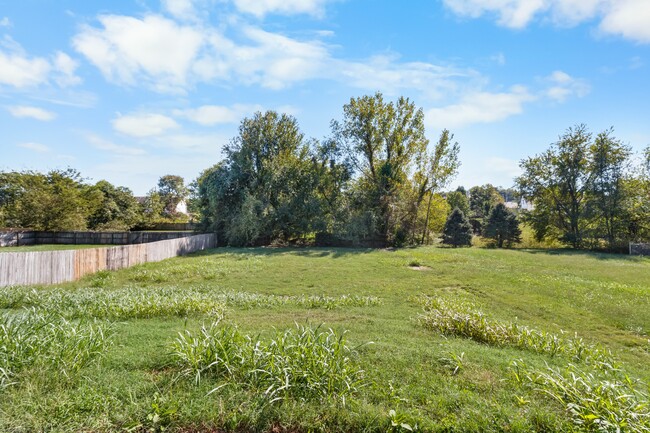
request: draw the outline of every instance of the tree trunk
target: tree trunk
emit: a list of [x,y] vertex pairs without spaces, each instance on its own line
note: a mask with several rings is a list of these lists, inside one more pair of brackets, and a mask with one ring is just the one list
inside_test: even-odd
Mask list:
[[424,244],[425,240],[428,236],[428,226],[430,211],[432,200],[432,198],[433,194],[430,194],[428,201],[427,207],[427,211],[426,215],[424,228],[421,241],[421,244]]

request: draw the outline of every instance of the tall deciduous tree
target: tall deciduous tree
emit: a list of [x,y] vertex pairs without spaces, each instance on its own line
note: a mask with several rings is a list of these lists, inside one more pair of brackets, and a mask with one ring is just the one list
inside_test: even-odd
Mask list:
[[204,174],[199,181],[199,194],[206,207],[203,216],[204,223],[221,234],[221,239],[232,245],[249,245],[265,243],[278,239],[288,240],[309,233],[320,216],[319,200],[315,192],[318,180],[314,173],[314,163],[295,118],[272,111],[268,111],[243,120],[239,128],[239,133],[225,149],[227,159]]
[[548,231],[548,227],[553,226],[562,232],[561,240],[577,248],[583,245],[586,226],[587,201],[593,186],[594,174],[590,168],[592,163],[590,157],[591,135],[583,124],[568,129],[550,149],[540,155],[523,160],[520,164],[524,174],[517,178],[517,184],[525,197],[532,200],[536,210],[532,211],[533,219],[537,219],[534,229],[539,237]]
[[504,202],[504,200],[497,188],[490,184],[485,184],[485,185],[471,187],[469,193],[470,193],[469,202],[470,209],[469,220],[472,225],[475,234],[481,234],[487,219],[492,208],[498,204]]
[[626,200],[625,177],[630,167],[630,157],[632,153],[630,146],[626,145],[612,137],[612,129],[597,134],[591,149],[591,167],[589,167],[593,177],[591,189],[590,206],[591,216],[595,221],[593,229],[597,237],[604,237],[610,245],[614,244],[626,228],[626,217],[628,213],[624,205]]
[[409,176],[414,170],[418,162],[424,163],[428,141],[425,135],[423,111],[415,106],[409,99],[401,97],[395,102],[385,102],[381,92],[374,95],[353,98],[343,108],[344,113],[342,123],[334,123],[334,134],[344,140],[349,153],[351,161],[361,177],[359,181],[362,187],[363,196],[359,198],[363,208],[372,215],[375,235],[385,242],[391,243],[396,238],[403,236],[399,233],[409,229],[403,226],[411,222],[416,209],[411,206],[403,206],[399,199],[405,193],[404,188],[410,188]]
[[449,192],[446,196],[447,201],[450,207],[450,213],[454,208],[459,208],[465,215],[469,215],[470,211],[469,198],[468,200],[467,194],[464,189],[460,189],[463,187],[459,187],[456,191]]
[[452,142],[453,136],[446,128],[442,133],[432,152],[426,154],[415,177],[415,181],[418,185],[418,198],[417,205],[420,206],[425,196],[428,195],[426,210],[426,217],[424,227],[422,234],[421,243],[424,244],[428,236],[432,201],[434,193],[438,192],[447,185],[450,180],[457,174],[460,163],[458,156],[460,149],[458,142]]
[[157,191],[164,205],[164,213],[168,216],[174,217],[177,213],[177,205],[188,197],[189,191],[185,185],[183,177],[175,175],[164,175],[158,180]]

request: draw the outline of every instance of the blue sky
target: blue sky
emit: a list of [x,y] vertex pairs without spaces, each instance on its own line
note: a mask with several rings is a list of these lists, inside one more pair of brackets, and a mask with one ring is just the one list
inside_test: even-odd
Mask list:
[[451,130],[461,147],[462,167],[454,184],[469,186],[486,183],[510,187],[520,159],[543,151],[568,127],[584,122],[594,133],[613,126],[617,137],[639,151],[650,143],[650,0],[428,0],[118,0],[107,2],[84,0],[0,0],[0,170],[45,170],[72,166],[94,181],[102,179],[131,188],[137,194],[146,194],[163,174],[180,174],[189,181],[222,158],[221,149],[235,134],[240,120],[258,110],[274,109],[295,115],[306,137],[322,138],[328,134],[330,119],[340,119],[343,105],[352,97],[381,91],[389,100],[404,95],[424,109],[428,136],[434,142],[443,127]]

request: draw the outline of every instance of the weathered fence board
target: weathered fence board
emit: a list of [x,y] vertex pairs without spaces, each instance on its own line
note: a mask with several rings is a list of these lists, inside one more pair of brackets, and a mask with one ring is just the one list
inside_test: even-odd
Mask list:
[[213,233],[141,244],[74,250],[34,252],[18,252],[0,253],[0,286],[46,284],[54,284],[76,280],[88,274],[103,270],[116,270],[148,262],[153,262],[197,251],[216,247],[216,237]]

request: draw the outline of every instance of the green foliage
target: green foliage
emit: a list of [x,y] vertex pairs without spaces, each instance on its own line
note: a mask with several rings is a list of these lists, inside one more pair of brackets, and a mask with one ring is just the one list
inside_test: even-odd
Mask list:
[[164,215],[168,217],[174,218],[178,213],[176,209],[179,203],[187,198],[189,194],[189,190],[185,186],[183,177],[175,175],[164,175],[158,180],[157,191],[162,202]]
[[469,199],[465,191],[459,188],[455,191],[449,192],[446,195],[446,199],[449,205],[449,212],[456,208],[457,208],[463,212],[463,214],[468,215],[470,214],[470,204]]
[[29,171],[23,172],[4,172],[0,174],[0,225],[19,228],[28,228],[36,230],[62,231],[67,230],[84,230],[87,226],[87,219],[101,204],[101,193],[95,189],[84,184],[79,173],[71,168],[66,170],[54,170],[44,174]]
[[320,203],[314,192],[319,181],[313,170],[313,163],[295,118],[269,111],[243,120],[239,129],[239,133],[226,148],[226,160],[204,174],[199,181],[199,195],[205,208],[203,212],[203,227],[218,232],[222,241],[230,245],[244,245],[267,244],[276,239],[289,240],[314,231],[320,212]]
[[535,231],[537,239],[555,238],[575,248],[586,247],[600,248],[602,242],[611,249],[631,239],[638,239],[646,234],[643,221],[647,219],[647,208],[642,204],[645,200],[643,176],[634,176],[631,170],[631,148],[613,137],[612,130],[603,131],[594,138],[583,124],[568,129],[550,149],[540,155],[523,160],[520,165],[524,172],[516,181],[523,195],[535,205],[534,210],[525,214],[525,219]]
[[469,192],[470,196],[469,201],[470,211],[468,217],[473,229],[474,233],[478,235],[482,233],[487,219],[490,213],[491,209],[499,203],[503,203],[504,200],[497,188],[490,184],[484,184],[486,185],[472,187]]
[[[257,390],[272,403],[290,398],[302,400],[332,400],[344,403],[364,385],[363,372],[354,361],[355,353],[347,346],[344,334],[338,334],[332,330],[323,331],[317,328],[296,325],[296,329],[279,333],[267,342],[241,333],[234,327],[220,324],[217,320],[208,327],[202,327],[198,336],[189,331],[179,334],[173,349],[174,356],[187,375],[193,376],[198,384],[206,375],[225,378],[233,383],[244,384]],[[222,385],[210,391],[217,393]]]
[[509,247],[514,243],[520,242],[521,238],[521,230],[519,227],[519,223],[515,215],[507,209],[503,203],[498,203],[491,211],[486,223],[483,234],[486,237],[494,240],[498,248],[502,248],[504,244]]
[[456,208],[452,212],[447,219],[443,231],[443,243],[454,247],[463,246],[471,246],[472,236],[472,229],[471,225],[465,216],[460,210]]
[[[452,142],[454,136],[445,129],[431,153],[427,151],[429,140],[425,137],[424,114],[410,100],[402,97],[395,102],[385,102],[381,93],[352,99],[343,108],[344,114],[342,123],[333,122],[334,135],[342,142],[359,177],[351,192],[351,213],[356,225],[365,225],[365,230],[356,229],[371,238],[376,238],[379,242],[391,245],[401,245],[407,243],[424,242],[428,234],[430,213],[433,195],[436,191],[445,186],[456,173],[459,165],[458,159],[459,145]],[[418,214],[425,198],[427,199],[425,218],[418,225]],[[421,233],[421,240],[416,237],[417,232]]]
[[132,193],[130,189],[123,187],[116,187],[107,181],[103,180],[96,183],[92,188],[101,194],[101,201],[95,210],[88,218],[88,228],[92,230],[128,230],[135,226],[141,219],[141,215],[139,205]]

